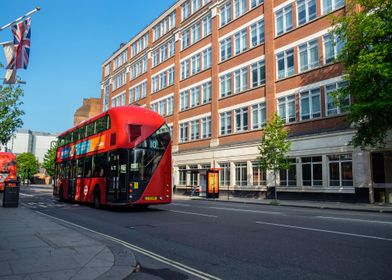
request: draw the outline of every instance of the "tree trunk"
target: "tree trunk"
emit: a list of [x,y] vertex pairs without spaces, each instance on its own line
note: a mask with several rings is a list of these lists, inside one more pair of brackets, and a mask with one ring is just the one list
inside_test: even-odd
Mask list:
[[276,175],[276,171],[274,171],[274,186],[275,184],[274,190],[275,200],[277,200],[277,184]]
[[373,181],[372,179],[369,185],[369,202],[370,204],[374,204],[375,203],[374,194],[374,190]]

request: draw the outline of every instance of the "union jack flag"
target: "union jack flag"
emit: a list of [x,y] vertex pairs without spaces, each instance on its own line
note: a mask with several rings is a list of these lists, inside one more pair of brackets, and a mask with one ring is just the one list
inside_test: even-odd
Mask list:
[[28,64],[29,59],[30,45],[30,39],[31,33],[30,26],[31,18],[29,18],[16,24],[12,26],[12,32],[14,36],[14,43],[15,53],[14,57],[7,66],[7,69],[17,69],[22,68],[26,69]]

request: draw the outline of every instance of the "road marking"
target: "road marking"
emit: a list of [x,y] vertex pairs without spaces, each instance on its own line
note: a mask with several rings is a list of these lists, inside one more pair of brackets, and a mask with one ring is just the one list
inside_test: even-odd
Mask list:
[[274,226],[281,227],[297,229],[304,230],[320,232],[336,234],[364,238],[371,239],[375,239],[379,240],[388,241],[392,242],[392,239],[388,238],[379,237],[375,236],[364,235],[360,234],[356,234],[344,232],[327,230],[312,228],[302,227],[284,224],[278,224],[266,222],[256,221],[257,224],[261,224]]
[[266,214],[279,215],[283,215],[283,213],[279,212],[268,211],[252,210],[243,209],[235,208],[217,207],[208,207],[212,209],[226,210],[231,211],[244,212],[255,213]]
[[373,220],[356,219],[352,218],[343,218],[337,217],[321,216],[317,216],[317,218],[325,219],[338,220],[346,221],[359,222],[377,223],[383,224],[392,225],[392,222],[385,221]]
[[207,217],[218,218],[218,216],[206,214],[204,214],[192,212],[179,211],[175,210],[170,210],[168,211],[178,213],[185,214],[194,215],[203,216]]
[[183,206],[190,207],[190,205],[189,204],[179,203],[171,203],[171,205],[179,206]]
[[22,193],[19,194],[22,196],[33,197],[34,195]]
[[197,277],[201,279],[205,279],[207,280],[212,279],[219,280],[221,279],[217,277],[196,269],[185,265],[147,250],[127,242],[116,238],[106,234],[99,232],[93,230],[73,223],[44,213],[39,211],[35,211],[38,213],[49,218],[57,220],[63,223],[68,224],[73,226],[93,233],[101,236],[107,239],[120,244],[126,247],[144,255],[166,264],[176,268],[187,273]]

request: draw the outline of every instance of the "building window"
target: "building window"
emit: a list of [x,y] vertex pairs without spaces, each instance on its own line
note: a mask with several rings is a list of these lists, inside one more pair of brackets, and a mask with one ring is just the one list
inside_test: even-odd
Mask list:
[[200,66],[200,54],[201,53],[197,54],[191,57],[191,75],[193,75],[199,73],[201,69]]
[[320,156],[316,156],[312,157],[305,157],[301,158],[302,168],[302,177],[303,185],[306,186],[322,186],[322,157]]
[[220,97],[230,96],[232,92],[231,77],[231,73],[224,75],[220,77]]
[[296,120],[296,116],[295,99],[295,95],[293,95],[284,97],[278,99],[278,115],[280,116],[284,123],[288,123],[295,122]]
[[294,158],[290,158],[289,160],[288,158],[289,168],[289,169],[285,170],[287,169],[280,170],[280,186],[295,186],[297,185],[296,180],[296,161]]
[[[190,184],[193,186],[197,186],[198,184],[198,172],[192,172],[191,170],[190,175]],[[195,170],[199,167],[196,165],[189,165],[189,168],[190,170],[195,169]]]
[[189,60],[185,60],[181,62],[181,80],[188,78],[189,74]]
[[206,49],[202,52],[202,69],[204,70],[211,67],[212,59],[212,54],[211,47],[210,47]]
[[186,185],[186,166],[178,166],[179,176],[179,184],[182,185]]
[[246,12],[247,10],[247,0],[234,0],[234,18],[236,18],[240,16]]
[[108,65],[105,65],[104,70],[104,75],[105,77],[109,75],[110,73],[110,64],[106,64]]
[[247,163],[245,162],[237,162],[239,163],[235,163],[235,180],[236,178],[235,185],[238,186],[246,186],[247,184]]
[[260,61],[251,65],[251,72],[252,88],[260,86],[264,84],[265,84],[265,64],[263,59],[262,61]]
[[265,102],[264,102],[252,106],[252,127],[253,129],[257,129],[261,128],[265,125],[266,121],[266,107]]
[[343,46],[343,42],[338,36],[334,36],[330,34],[327,34],[323,36],[324,51],[324,63],[326,64],[334,62],[337,58]]
[[190,45],[190,30],[187,30],[183,32],[181,37],[182,41],[181,40],[182,44],[182,49],[184,49]]
[[153,93],[158,91],[158,77],[159,79],[158,75],[153,77],[152,78],[152,91]]
[[252,162],[252,171],[253,175],[252,184],[254,186],[265,186],[266,184],[266,172],[260,169],[259,164],[258,162]]
[[185,110],[189,108],[189,91],[187,90],[185,91],[180,93],[180,111],[181,111]]
[[236,132],[240,132],[247,131],[248,129],[248,108],[246,107],[238,109],[235,110],[235,130]]
[[344,6],[344,0],[322,0],[322,13],[323,15],[328,13],[332,11],[340,8]]
[[231,134],[232,130],[232,113],[231,111],[229,112],[220,113],[220,134],[223,135]]
[[350,97],[346,96],[342,103],[343,104],[338,104],[337,100],[334,96],[335,92],[340,89],[343,88],[347,87],[347,83],[346,81],[342,81],[342,82],[335,83],[327,85],[326,85],[325,89],[326,95],[326,115],[328,116],[335,115],[343,113],[347,111],[350,104]]
[[196,106],[200,105],[200,88],[198,85],[197,87],[191,88],[190,91],[190,106],[191,108]]
[[277,54],[277,63],[278,79],[280,79],[294,75],[294,49],[290,49]]
[[254,47],[260,44],[264,43],[264,21],[263,19],[252,25],[251,26],[251,46]]
[[201,0],[192,0],[192,11],[193,13],[200,9],[201,7]]
[[110,89],[109,91],[110,87],[110,83],[108,79],[106,82],[105,80],[104,89],[104,94],[103,107],[103,111],[104,111],[108,110],[109,106],[109,101]]
[[173,67],[169,69],[168,72],[168,84],[169,86],[174,84],[174,67]]
[[182,20],[184,20],[189,17],[191,13],[190,0],[186,1],[182,6]]
[[209,116],[210,117],[205,117],[201,119],[202,129],[202,138],[207,138],[211,137],[211,117]]
[[192,43],[194,43],[200,40],[201,36],[200,27],[200,22],[197,23],[191,28],[192,32]]
[[112,105],[111,107],[125,106],[126,104],[126,97],[125,92],[112,98]]
[[172,96],[167,99],[167,103],[168,107],[167,112],[168,115],[172,115],[174,110],[174,97]]
[[179,126],[180,133],[180,137],[179,141],[180,143],[187,142],[188,140],[188,123],[181,123]]
[[292,5],[290,4],[285,7],[275,12],[275,22],[276,26],[275,28],[276,32],[276,36],[278,36],[293,29],[292,10]]
[[230,184],[230,163],[219,163],[220,168],[222,168],[219,173],[219,182],[220,186],[229,186]]
[[226,24],[231,21],[232,14],[231,9],[231,1],[227,1],[220,9],[220,26],[222,26]]
[[316,0],[297,0],[297,18],[298,26],[302,25],[316,18],[317,17],[316,12]]
[[305,120],[322,117],[321,116],[321,112],[320,89],[311,89],[313,90],[305,91],[300,93],[300,118],[301,120]]
[[203,37],[205,37],[209,35],[210,33],[211,35],[212,29],[212,17],[210,13],[208,16],[204,17],[202,21],[203,27]]
[[159,89],[162,89],[166,87],[167,78],[167,74],[165,70],[164,72],[159,74]]
[[316,39],[311,41],[310,41],[301,45],[299,45],[299,54],[300,72],[303,72],[307,70],[312,69],[318,66],[319,66],[318,45],[318,40]]
[[164,100],[159,101],[158,113],[163,116],[166,116],[167,112],[166,107],[166,99]]
[[238,93],[244,91],[246,91],[248,88],[248,69],[249,68],[245,67],[244,68],[237,70],[234,73],[234,93]]
[[234,49],[235,55],[237,55],[247,49],[247,30],[245,27],[244,29],[234,34],[234,43],[235,41]]
[[206,103],[210,102],[211,100],[212,91],[211,90],[212,85],[211,81],[205,83],[202,85],[203,99],[202,97],[203,101],[203,104]]
[[121,72],[113,78],[113,91],[124,85],[126,82],[126,73],[124,69],[122,72]]
[[230,58],[232,56],[231,43],[231,37],[227,37],[229,38],[224,39],[221,41],[220,42],[220,60],[223,61]]
[[159,64],[159,52],[160,51],[157,50],[153,51],[152,58],[152,66],[154,67]]
[[199,120],[193,120],[195,121],[191,121],[190,124],[191,133],[190,140],[195,140],[199,139],[200,124]]
[[252,9],[261,4],[265,1],[261,0],[251,0],[251,7]]
[[169,54],[169,58],[170,57],[174,56],[175,52],[175,42],[173,37],[168,43]]
[[352,162],[352,154],[344,154],[342,155],[328,155],[329,169],[329,186],[335,186],[342,187],[353,186]]

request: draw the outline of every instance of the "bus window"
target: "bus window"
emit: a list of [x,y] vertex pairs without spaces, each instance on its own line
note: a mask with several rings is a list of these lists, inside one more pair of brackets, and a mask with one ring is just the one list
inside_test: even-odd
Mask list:
[[106,153],[102,153],[100,154],[94,155],[93,160],[93,177],[105,177],[106,175],[107,158],[107,154]]
[[84,169],[82,178],[83,177],[91,177],[92,169],[92,157],[86,157],[84,160]]
[[88,137],[94,134],[94,130],[95,122],[93,122],[87,125],[87,127],[86,132],[87,130],[86,134],[86,137]]
[[96,133],[102,132],[103,131],[107,129],[107,123],[106,116],[102,118],[101,118],[96,121]]
[[77,160],[77,164],[76,177],[80,178],[81,176],[82,178],[83,172],[84,158],[80,158]]
[[110,120],[110,116],[108,115],[103,118],[106,120],[106,129],[110,129],[111,125]]

